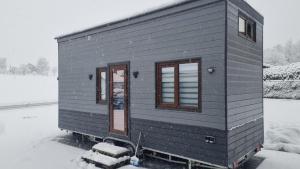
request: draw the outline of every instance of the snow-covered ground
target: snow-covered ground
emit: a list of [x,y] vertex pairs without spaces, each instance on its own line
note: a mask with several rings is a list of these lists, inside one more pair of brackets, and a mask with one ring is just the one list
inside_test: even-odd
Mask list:
[[76,169],[76,164],[71,162],[78,157],[84,150],[79,148],[59,143],[66,137],[66,133],[60,131],[57,127],[58,123],[57,110],[58,108],[56,104],[52,106],[47,106],[39,107],[0,111],[0,168],[3,169]]
[[[57,123],[58,118],[57,111],[57,105],[39,107],[10,110],[0,110],[0,168],[7,169],[84,169],[93,168],[93,166],[87,166],[80,160],[80,156],[86,151],[86,147],[72,138],[73,136],[57,129]],[[265,99],[265,103],[266,145],[268,149],[284,150],[285,151],[290,150],[295,151],[300,144],[299,140],[300,136],[299,128],[300,120],[300,101],[294,100],[275,100]],[[269,150],[263,150],[247,163],[245,168],[250,169],[297,169],[300,165],[300,154]],[[285,148],[277,148],[278,145]]]
[[298,153],[300,157],[300,100],[276,100],[265,99],[265,148],[267,149],[283,151]]
[[47,102],[54,102],[58,100],[58,82],[55,76],[50,76],[28,75],[24,76],[16,75],[6,75],[0,74],[0,78],[1,86],[0,91],[1,95],[0,100],[0,106],[24,104],[34,103]]

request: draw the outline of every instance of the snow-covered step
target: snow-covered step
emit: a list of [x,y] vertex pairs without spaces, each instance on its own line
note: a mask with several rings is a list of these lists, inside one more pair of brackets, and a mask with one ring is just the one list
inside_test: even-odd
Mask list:
[[119,168],[117,169],[147,169],[145,168],[138,167],[131,165],[127,165]]
[[121,167],[125,165],[129,164],[130,160],[130,158],[129,156],[125,156],[117,158],[116,158],[102,154],[99,152],[91,150],[87,151],[82,157],[82,159],[89,163],[95,164],[95,166],[100,168],[107,169],[114,169],[118,167]]
[[118,158],[120,157],[129,155],[130,152],[129,151],[127,148],[117,146],[107,143],[101,142],[103,143],[99,143],[93,146],[92,150],[96,151],[97,152],[101,152],[99,153],[103,154],[113,157]]

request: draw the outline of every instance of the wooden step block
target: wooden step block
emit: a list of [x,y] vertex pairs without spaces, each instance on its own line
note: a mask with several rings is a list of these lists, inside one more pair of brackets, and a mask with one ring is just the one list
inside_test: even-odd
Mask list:
[[92,150],[93,150],[102,154],[103,154],[113,157],[118,158],[124,156],[129,155],[130,152],[129,151],[127,148],[121,147],[106,143],[102,142],[103,143],[99,143],[93,146]]
[[95,152],[91,150],[87,152],[82,156],[82,159],[89,163],[95,164],[96,167],[98,167],[106,169],[112,169],[123,166],[129,164],[130,160],[130,158],[129,156],[125,156],[118,158],[111,157],[100,153],[99,152]]

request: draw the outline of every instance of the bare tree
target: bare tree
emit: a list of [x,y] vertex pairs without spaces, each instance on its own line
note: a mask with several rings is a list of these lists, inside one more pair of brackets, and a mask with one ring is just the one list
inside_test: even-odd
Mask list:
[[49,71],[50,69],[48,60],[45,58],[40,58],[37,63],[36,67],[37,69],[37,73],[43,75],[48,75],[49,73]]
[[8,72],[11,74],[17,74],[17,67],[13,66],[10,66]]
[[7,59],[5,58],[0,58],[0,73],[2,73],[2,74],[7,72]]
[[57,75],[58,69],[56,66],[52,68],[52,75],[55,76]]

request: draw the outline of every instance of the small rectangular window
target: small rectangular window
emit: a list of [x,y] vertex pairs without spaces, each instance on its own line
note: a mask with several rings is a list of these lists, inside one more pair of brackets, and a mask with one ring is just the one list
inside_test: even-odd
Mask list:
[[242,36],[255,42],[256,40],[256,23],[245,15],[241,13],[239,15],[239,34]]
[[199,89],[200,83],[200,59],[193,59],[189,60],[159,63],[155,66],[157,66],[157,93],[156,97],[157,103],[157,107],[161,108],[165,108],[180,109],[192,111],[200,111],[200,87]]
[[96,71],[96,103],[105,103],[107,99],[106,94],[106,68],[97,68]]
[[246,35],[246,20],[244,18],[240,17],[239,18],[239,33],[241,33],[245,35]]

